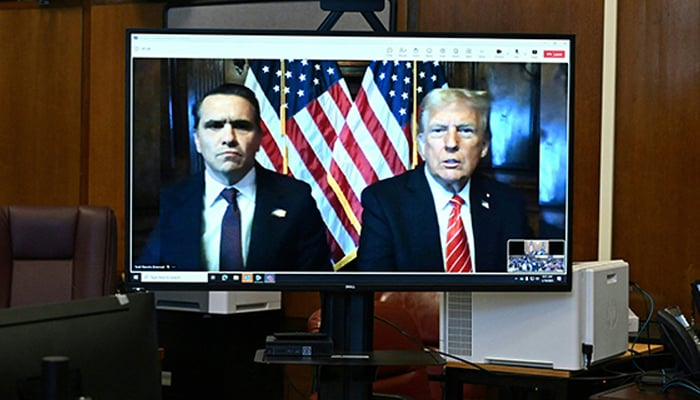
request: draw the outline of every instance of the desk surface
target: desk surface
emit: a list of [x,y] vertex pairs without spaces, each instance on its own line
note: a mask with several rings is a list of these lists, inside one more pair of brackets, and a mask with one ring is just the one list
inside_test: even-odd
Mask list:
[[632,383],[591,396],[590,400],[635,400],[639,399],[650,400],[683,400],[698,399],[698,395],[686,390],[678,388],[671,388],[666,392],[661,392],[661,387],[654,385],[647,385]]
[[[450,361],[445,365],[449,368],[456,368],[474,370],[485,370],[491,372],[501,372],[514,374],[533,375],[546,377],[563,378],[569,378],[585,370],[576,371],[544,368],[534,367],[479,363],[475,364],[468,364],[461,362]],[[631,357],[635,354],[649,354],[661,352],[663,349],[663,345],[657,344],[636,343],[632,348],[632,351],[629,350],[622,354],[608,360],[623,360]]]

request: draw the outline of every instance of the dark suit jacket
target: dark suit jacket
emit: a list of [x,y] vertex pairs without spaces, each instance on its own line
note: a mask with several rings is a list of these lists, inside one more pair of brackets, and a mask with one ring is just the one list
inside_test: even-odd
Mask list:
[[[286,271],[305,270],[333,270],[330,266],[330,253],[326,238],[325,227],[308,184],[287,176],[273,172],[256,164],[256,200],[246,270]],[[137,264],[148,265],[173,265],[180,271],[207,269],[201,262],[202,200],[204,188],[204,177],[202,172],[163,191],[160,197],[160,215],[158,223],[151,235],[141,257],[137,260]],[[286,210],[286,216],[280,217],[272,214],[277,209]]]
[[[423,271],[430,272],[445,271],[434,201],[424,174],[424,165],[413,170],[366,187],[362,194],[363,213],[362,218],[362,229],[358,253],[357,268],[362,271]],[[476,272],[506,272],[506,244],[508,238],[521,239],[531,237],[531,230],[528,225],[524,200],[520,193],[503,184],[478,173],[471,177],[470,203],[475,245]]]

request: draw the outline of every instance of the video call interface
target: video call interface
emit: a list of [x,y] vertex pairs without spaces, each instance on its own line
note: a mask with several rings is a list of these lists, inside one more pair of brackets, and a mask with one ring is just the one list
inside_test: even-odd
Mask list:
[[[127,281],[131,286],[168,285],[234,288],[310,287],[327,284],[379,285],[389,282],[414,286],[519,287],[530,285],[570,285],[570,193],[573,41],[569,36],[507,36],[469,35],[442,37],[434,35],[382,37],[358,34],[303,34],[186,30],[133,30],[127,33]],[[370,185],[422,166],[416,139],[420,129],[419,106],[423,97],[432,90],[446,87],[485,91],[491,96],[488,154],[481,159],[477,171],[518,191],[524,198],[531,235],[511,238],[497,245],[503,249],[503,257],[487,272],[460,273],[408,271],[374,272],[358,271],[355,266],[362,229],[361,192]],[[203,263],[141,262],[144,249],[155,234],[162,209],[162,191],[204,171],[205,164],[195,144],[193,106],[207,91],[223,83],[237,83],[252,89],[260,103],[263,137],[254,161],[262,167],[307,182],[322,219],[329,252],[328,269],[294,271],[270,265],[239,271],[220,271]],[[491,208],[487,199],[470,207]],[[275,211],[283,219],[285,209]]]

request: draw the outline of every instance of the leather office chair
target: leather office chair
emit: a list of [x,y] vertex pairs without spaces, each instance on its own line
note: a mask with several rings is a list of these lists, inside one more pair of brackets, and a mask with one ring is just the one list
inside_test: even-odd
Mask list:
[[108,207],[96,206],[0,206],[0,307],[7,307],[67,301],[75,299],[104,296],[115,292],[116,236],[116,219],[113,211]]

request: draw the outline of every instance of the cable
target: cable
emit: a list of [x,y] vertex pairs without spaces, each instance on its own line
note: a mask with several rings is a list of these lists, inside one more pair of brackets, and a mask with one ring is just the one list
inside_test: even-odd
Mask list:
[[378,315],[373,316],[378,320],[386,324],[391,327],[410,340],[419,346],[424,350],[434,354],[453,359],[469,365],[479,370],[486,372],[491,372],[479,365],[457,356],[452,355],[429,347],[424,344],[421,340],[415,337],[407,332],[402,328],[396,324]]
[[590,367],[591,363],[593,350],[593,346],[589,344],[583,343],[582,344],[582,352],[585,358],[585,368],[587,369]]
[[[649,331],[648,327],[650,323],[654,313],[655,307],[654,299],[649,293],[644,290],[634,281],[630,281],[631,288],[639,292],[644,296],[647,314],[647,316],[644,322],[638,331],[630,346],[629,350],[631,354],[638,354],[634,349],[634,347],[637,343],[642,333],[645,332],[647,333],[647,338],[649,338]],[[636,360],[633,356],[632,361],[633,365],[641,372],[644,372],[644,369],[636,363]],[[651,350],[650,342],[648,339],[648,350]]]
[[687,379],[673,379],[666,384],[662,387],[661,391],[665,393],[672,387],[680,387],[687,390],[691,391],[693,393],[700,395],[700,387],[693,382]]

